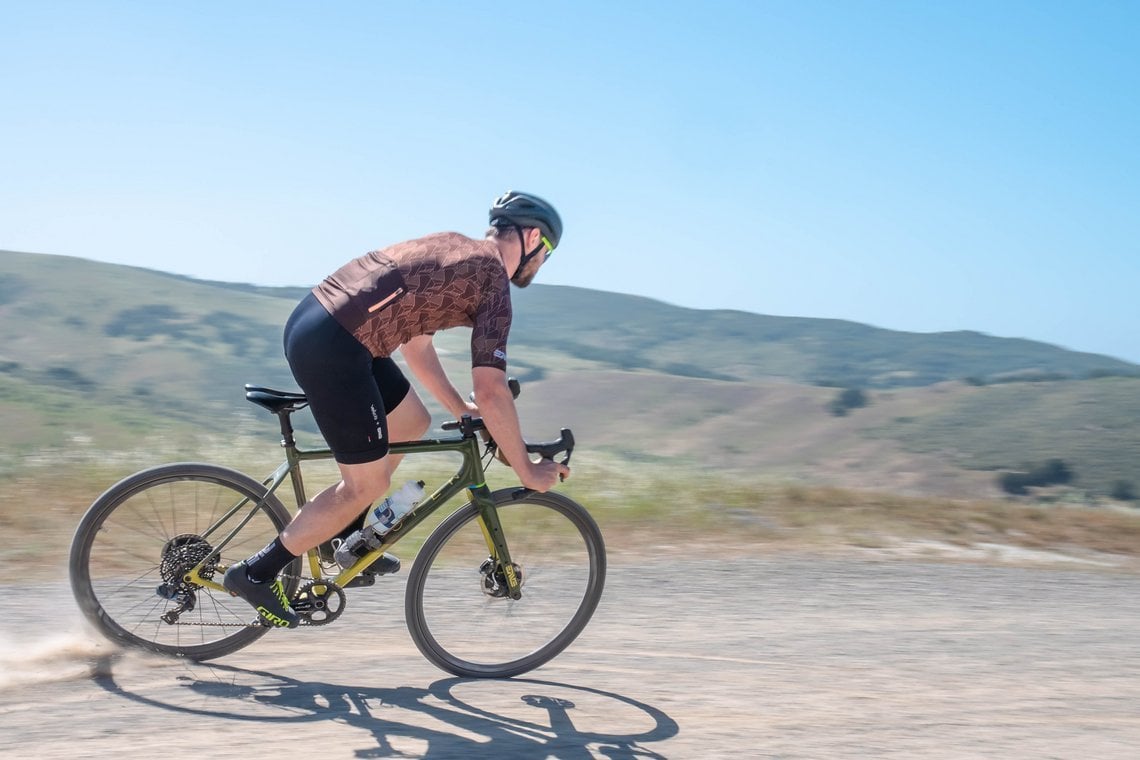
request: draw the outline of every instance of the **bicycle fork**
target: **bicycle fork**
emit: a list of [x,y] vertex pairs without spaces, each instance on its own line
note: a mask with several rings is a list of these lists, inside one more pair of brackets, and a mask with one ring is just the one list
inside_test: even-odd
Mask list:
[[[481,568],[484,574],[484,591],[492,596],[507,596],[515,601],[521,598],[522,579],[517,567],[511,560],[510,554],[497,510],[486,483],[468,488],[479,512],[478,521],[490,555],[490,567]],[[499,573],[505,581],[505,594],[497,590]]]

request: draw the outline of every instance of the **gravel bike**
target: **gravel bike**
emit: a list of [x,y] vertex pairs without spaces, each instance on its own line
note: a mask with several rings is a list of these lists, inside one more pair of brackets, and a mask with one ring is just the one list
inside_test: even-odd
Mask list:
[[[343,569],[319,546],[290,563],[281,579],[303,626],[325,626],[337,620],[348,606],[345,590],[377,582],[365,569],[455,496],[466,490],[469,500],[437,524],[419,550],[405,585],[405,618],[412,639],[427,660],[451,674],[468,677],[509,677],[532,670],[556,656],[578,636],[593,614],[604,588],[606,557],[602,533],[586,509],[564,495],[515,487],[491,491],[485,483],[485,468],[497,449],[481,419],[468,416],[441,426],[459,436],[391,444],[392,454],[459,453],[463,460],[457,472],[409,512],[384,536],[382,544]],[[201,660],[224,656],[250,644],[270,630],[244,601],[230,595],[220,583],[227,567],[259,550],[285,527],[291,518],[277,491],[288,480],[298,509],[306,502],[301,463],[333,456],[327,448],[302,450],[296,444],[291,414],[307,406],[305,395],[246,385],[246,399],[278,416],[286,460],[261,482],[231,468],[201,463],[174,463],[141,471],[112,486],[91,505],[79,524],[71,547],[69,571],[73,592],[84,615],[108,638],[129,646]],[[571,430],[563,429],[557,441],[527,444],[527,451],[550,460],[563,454],[567,463],[575,445]]]

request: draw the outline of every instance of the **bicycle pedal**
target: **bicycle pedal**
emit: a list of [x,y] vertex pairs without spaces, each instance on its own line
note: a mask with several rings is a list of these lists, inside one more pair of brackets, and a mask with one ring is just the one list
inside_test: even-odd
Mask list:
[[375,585],[377,575],[370,573],[364,572],[350,580],[345,584],[344,588],[365,587]]

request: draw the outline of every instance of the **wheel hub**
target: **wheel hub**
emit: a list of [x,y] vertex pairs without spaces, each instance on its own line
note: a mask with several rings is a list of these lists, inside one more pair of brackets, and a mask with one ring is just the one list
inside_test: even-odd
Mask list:
[[[496,562],[491,557],[482,563],[479,569],[481,576],[481,591],[490,598],[507,598],[509,594],[509,588],[503,566]],[[512,562],[511,566],[517,579],[520,591],[524,583],[524,573],[521,566]]]

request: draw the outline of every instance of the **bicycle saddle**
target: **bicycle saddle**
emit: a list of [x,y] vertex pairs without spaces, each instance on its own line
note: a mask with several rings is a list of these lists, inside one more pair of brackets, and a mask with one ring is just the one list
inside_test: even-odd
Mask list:
[[307,397],[303,394],[280,391],[264,387],[247,384],[245,385],[246,399],[276,414],[283,412],[292,412],[303,408],[308,405]]

